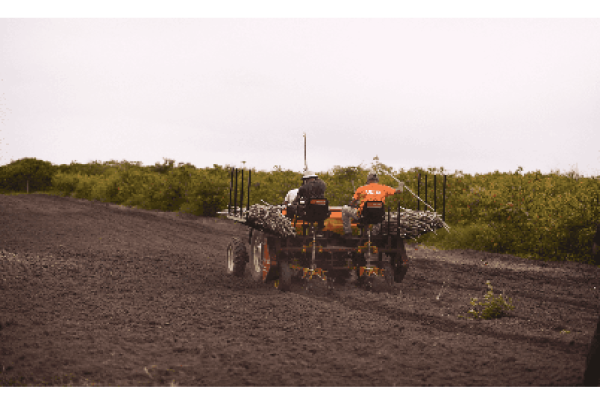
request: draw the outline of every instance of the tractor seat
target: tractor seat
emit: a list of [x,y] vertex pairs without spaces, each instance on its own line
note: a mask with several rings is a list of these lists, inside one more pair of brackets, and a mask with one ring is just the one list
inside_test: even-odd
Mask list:
[[309,198],[304,206],[299,206],[300,209],[298,215],[299,219],[306,223],[311,223],[324,221],[329,218],[330,215],[328,199],[324,198]]
[[365,201],[361,214],[361,218],[357,222],[359,226],[367,226],[371,224],[379,224],[383,222],[385,218],[385,206],[383,202],[375,201]]

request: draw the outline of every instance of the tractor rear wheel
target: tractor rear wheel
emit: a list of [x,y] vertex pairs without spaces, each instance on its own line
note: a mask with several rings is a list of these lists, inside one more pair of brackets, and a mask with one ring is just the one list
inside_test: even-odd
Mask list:
[[240,277],[243,276],[246,265],[248,261],[248,256],[245,245],[242,240],[238,238],[234,238],[229,244],[227,250],[227,266],[225,272],[227,275]]
[[408,264],[402,263],[402,258],[396,255],[392,254],[387,256],[387,260],[384,260],[385,278],[386,283],[389,287],[393,287],[395,283],[401,283],[406,275],[408,270]]
[[406,252],[405,243],[403,239],[399,239],[396,243],[397,247],[397,254],[393,256],[394,264],[394,281],[397,283],[401,283],[406,275],[409,268],[409,260]]
[[598,386],[600,383],[600,316],[597,323],[596,329],[591,342],[586,359],[586,365],[584,375],[584,379],[583,386]]
[[252,235],[250,247],[250,270],[253,281],[264,283],[273,278],[277,273],[278,268],[276,248],[277,239],[273,237],[269,237],[262,232],[256,231]]
[[266,243],[266,238],[262,232],[254,231],[251,239],[250,256],[250,271],[252,279],[257,282],[263,282],[263,260],[264,250]]
[[408,265],[402,264],[397,264],[396,267],[395,271],[394,280],[396,283],[401,283],[406,275],[408,270]]
[[392,256],[385,255],[383,258],[384,264],[384,271],[385,269],[384,275],[386,284],[389,288],[394,287],[395,278],[395,274],[396,268],[394,263],[396,259]]

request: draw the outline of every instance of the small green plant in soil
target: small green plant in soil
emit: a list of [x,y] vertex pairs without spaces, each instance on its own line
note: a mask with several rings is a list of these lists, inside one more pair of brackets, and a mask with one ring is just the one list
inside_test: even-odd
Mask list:
[[482,319],[487,320],[499,318],[507,314],[507,312],[516,309],[512,304],[512,299],[507,297],[505,299],[502,294],[495,296],[491,282],[487,280],[488,291],[484,296],[482,301],[478,301],[478,298],[473,298],[469,304],[473,307],[467,312],[467,316],[476,319]]

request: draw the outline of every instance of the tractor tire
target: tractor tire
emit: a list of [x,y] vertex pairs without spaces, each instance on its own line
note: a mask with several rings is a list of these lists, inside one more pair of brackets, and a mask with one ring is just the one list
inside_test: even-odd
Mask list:
[[408,259],[409,261],[406,251],[404,240],[401,239],[397,241],[398,253],[393,256],[395,269],[394,274],[394,281],[397,283],[401,283],[406,275],[409,268]]
[[286,254],[282,254],[279,259],[279,290],[283,292],[291,291],[292,277],[292,273],[291,269],[289,265],[288,259]]
[[250,273],[253,280],[257,282],[263,282],[262,271],[263,273],[263,247],[265,238],[263,233],[259,231],[254,231],[251,238],[250,251]]
[[264,232],[254,231],[252,235],[250,247],[250,271],[252,279],[257,282],[264,283],[274,278],[277,274],[278,270],[276,249],[277,239],[276,237],[267,237]]
[[398,260],[401,261],[401,258],[399,258],[395,255],[388,256],[389,260],[384,262],[385,270],[385,278],[387,286],[394,286],[394,283],[401,283],[406,275],[408,270],[408,265],[402,264],[398,264]]
[[384,257],[384,270],[385,270],[384,274],[386,285],[391,288],[394,287],[395,279],[395,270],[394,257],[392,256],[388,256],[386,255],[387,258]]
[[406,275],[408,270],[408,265],[397,265],[395,269],[394,277],[394,281],[397,283],[401,283]]
[[598,387],[600,383],[600,317],[599,317],[594,335],[591,342],[586,359],[585,369],[583,383],[584,386]]
[[245,245],[242,240],[238,238],[234,238],[229,244],[227,250],[227,265],[225,271],[226,275],[239,277],[243,276],[248,260],[248,256]]

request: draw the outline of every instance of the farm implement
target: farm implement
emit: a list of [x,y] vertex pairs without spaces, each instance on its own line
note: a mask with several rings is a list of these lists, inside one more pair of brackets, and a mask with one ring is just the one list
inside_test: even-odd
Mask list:
[[[244,170],[241,170],[241,187],[238,192],[238,169],[231,170],[230,197],[227,211],[222,212],[228,219],[249,227],[248,239],[234,238],[227,247],[227,266],[225,272],[229,275],[244,276],[249,261],[251,278],[260,283],[273,281],[281,291],[290,291],[293,278],[306,281],[317,280],[326,282],[329,289],[333,289],[335,281],[345,282],[354,281],[366,287],[372,286],[375,278],[383,279],[390,290],[397,283],[401,283],[410,267],[405,247],[405,239],[446,226],[437,213],[406,210],[401,213],[399,203],[394,214],[382,201],[366,202],[357,221],[352,220],[352,236],[342,236],[342,206],[330,206],[327,198],[312,198],[300,202],[293,216],[288,214],[287,207],[282,205],[258,204],[250,206],[251,171],[248,171],[246,198],[247,202],[244,208]],[[319,221],[325,226],[319,230]]]

